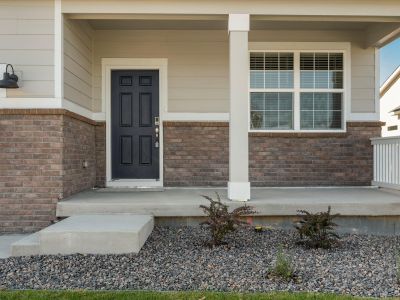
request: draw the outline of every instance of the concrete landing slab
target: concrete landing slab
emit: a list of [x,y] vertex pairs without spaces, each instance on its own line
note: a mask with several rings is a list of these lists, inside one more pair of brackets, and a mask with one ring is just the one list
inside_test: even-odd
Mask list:
[[40,253],[39,235],[38,233],[34,233],[32,234],[27,236],[15,242],[11,245],[11,256],[20,256],[39,255]]
[[[400,216],[400,191],[396,191],[367,187],[335,187],[333,188],[252,188],[252,198],[246,204],[253,206],[260,216],[297,216],[297,210],[302,209],[316,212],[326,210],[330,204],[333,213],[339,213],[344,216]],[[235,202],[227,200],[226,188],[200,188],[192,189],[168,188],[163,192],[148,192],[144,193],[130,192],[104,192],[84,191],[57,203],[57,216],[61,217],[79,214],[101,214],[132,213],[150,215],[157,217],[199,217],[204,215],[198,205],[209,203],[201,195],[215,196],[215,192],[219,193],[224,202],[232,209],[245,204],[242,202]]]
[[42,254],[72,254],[76,253],[93,254],[109,254],[138,253],[153,230],[154,224],[154,220],[152,216],[148,215],[130,215],[81,215],[73,216],[46,228],[39,232],[40,250]]

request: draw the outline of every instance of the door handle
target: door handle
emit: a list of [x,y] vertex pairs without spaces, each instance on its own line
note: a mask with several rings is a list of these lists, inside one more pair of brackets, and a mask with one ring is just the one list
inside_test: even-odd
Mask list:
[[154,119],[155,129],[155,148],[159,148],[159,126],[160,122],[159,121],[159,117],[155,117]]

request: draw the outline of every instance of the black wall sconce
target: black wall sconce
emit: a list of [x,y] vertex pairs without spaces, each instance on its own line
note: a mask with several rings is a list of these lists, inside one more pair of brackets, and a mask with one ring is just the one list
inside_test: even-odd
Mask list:
[[[12,65],[11,64],[7,64],[6,69],[3,75],[3,79],[1,80],[0,81],[0,88],[5,88],[12,89],[19,88],[18,83],[17,85],[18,80],[18,76],[14,74],[14,70]],[[8,73],[8,67],[11,67],[12,71],[12,74]]]

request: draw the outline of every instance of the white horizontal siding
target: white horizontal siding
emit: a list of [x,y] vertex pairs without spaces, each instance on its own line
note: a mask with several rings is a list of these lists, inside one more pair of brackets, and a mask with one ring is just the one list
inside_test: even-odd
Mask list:
[[86,21],[77,21],[65,19],[64,24],[64,98],[88,109],[92,109],[92,30]]
[[16,72],[20,78],[19,84],[20,88],[16,90],[7,90],[7,97],[54,97],[54,0],[33,0],[10,1],[0,0],[0,62],[12,64]]

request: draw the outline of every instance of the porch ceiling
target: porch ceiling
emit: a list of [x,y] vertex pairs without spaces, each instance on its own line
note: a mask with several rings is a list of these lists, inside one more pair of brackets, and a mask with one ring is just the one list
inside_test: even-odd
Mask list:
[[228,25],[228,20],[220,20],[89,20],[89,24],[96,30],[226,30]]
[[[345,31],[360,32],[359,36],[363,36],[365,48],[372,47],[381,47],[400,36],[400,17],[392,17],[328,16],[284,16],[252,15],[250,29],[253,30],[316,30],[339,31]],[[95,30],[227,30],[228,24],[228,15],[212,15],[200,14],[198,15],[188,14],[81,14],[66,14],[67,18],[74,19],[82,19],[87,20],[91,27]]]
[[[97,19],[88,21],[94,30],[176,30],[185,29],[189,30],[198,29],[206,29],[227,30],[228,19],[221,19],[215,20],[211,19],[207,20],[200,20],[196,19],[192,20],[173,20],[147,19],[141,20],[133,19],[127,20]],[[335,30],[365,30],[374,25],[372,22],[359,22],[309,21],[297,21],[253,20],[251,23],[251,29],[254,30]]]

